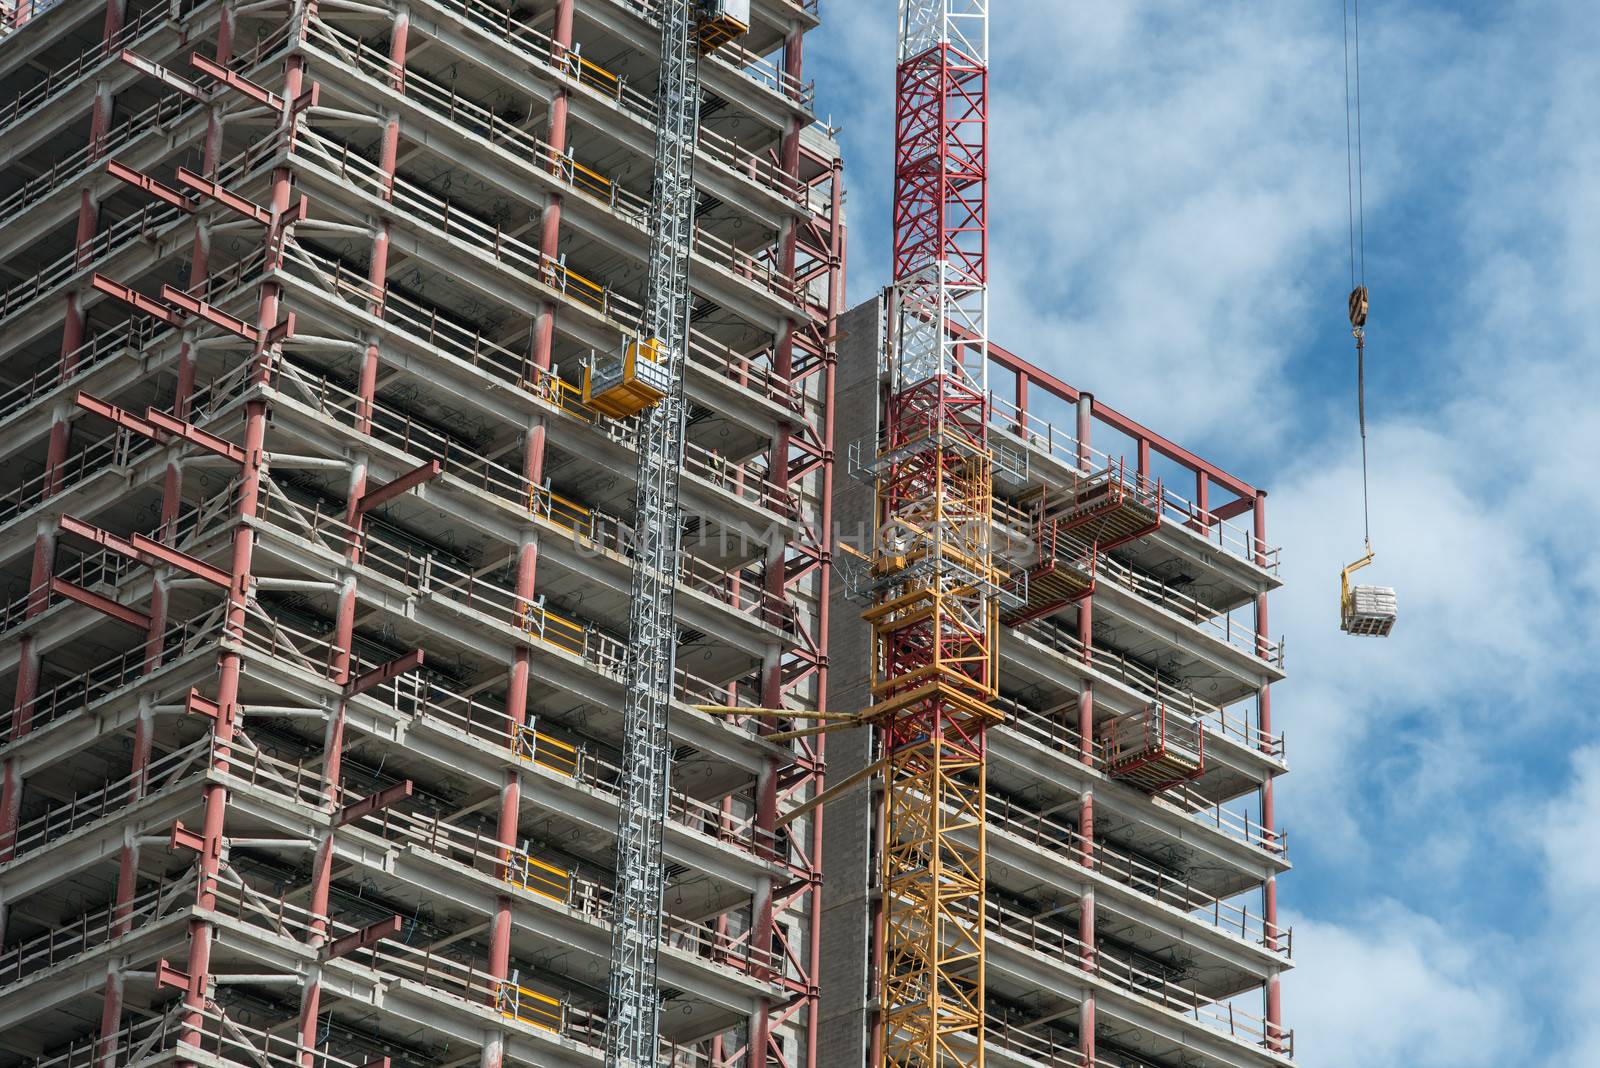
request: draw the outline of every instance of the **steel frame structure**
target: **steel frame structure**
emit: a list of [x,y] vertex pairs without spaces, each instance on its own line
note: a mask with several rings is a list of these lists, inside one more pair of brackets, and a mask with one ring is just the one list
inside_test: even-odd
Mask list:
[[[1074,1068],[1190,1062],[1212,1068],[1283,1063],[1294,1056],[1294,1035],[1282,1022],[1277,976],[1288,966],[1292,937],[1277,918],[1275,879],[1287,866],[1285,836],[1271,823],[1273,779],[1284,771],[1282,737],[1271,732],[1270,688],[1283,669],[1281,645],[1267,637],[1266,594],[1277,586],[1277,551],[1265,543],[1265,494],[994,346],[994,377],[1014,380],[990,395],[990,435],[1030,455],[1022,486],[996,486],[993,503],[996,537],[1031,531],[1030,565],[1044,558],[1069,571],[1037,591],[1010,581],[994,706],[1005,714],[986,728],[985,1045],[1008,1063]],[[830,902],[830,941],[865,948],[881,969],[895,963],[880,946],[897,938],[889,880],[905,852],[894,822],[908,819],[886,795],[874,829],[868,800],[840,794],[830,813],[854,838],[830,837],[829,872],[845,889]],[[867,1064],[886,1063],[894,1025],[872,1018],[893,1004],[858,1011],[835,990],[864,978],[880,989],[888,976],[853,971],[830,956],[823,1007],[830,1019],[862,1019],[872,1044],[863,1050]],[[844,315],[846,369],[876,355],[895,318],[893,291]],[[1112,548],[1097,548],[1090,536],[1063,555],[1055,536],[1084,517],[1049,502],[1078,500]],[[834,775],[844,784],[876,771],[869,748],[844,745]],[[865,636],[846,626],[835,642],[843,678],[874,666],[849,654]],[[1091,438],[1103,426],[1138,453],[1138,468],[1095,448]],[[877,410],[859,403],[845,407],[845,435],[881,425]],[[870,588],[909,571],[910,556],[893,553],[877,575],[845,584]],[[845,491],[840,516],[872,515],[866,502]],[[1165,488],[1187,474],[1196,480],[1198,502]],[[846,371],[846,397],[877,377]],[[1212,483],[1232,494],[1214,507],[1201,502]],[[1262,823],[1235,803],[1259,795]],[[862,829],[884,835],[875,848],[860,849]],[[1254,627],[1223,619],[1255,607]],[[1264,1012],[1244,1006],[1241,995],[1264,994]],[[1109,930],[1097,917],[1103,900],[1116,917]],[[1173,572],[1194,576],[1192,587],[1167,584]],[[1245,510],[1255,513],[1255,529],[1234,522]],[[1186,915],[1177,929],[1167,926],[1174,905]],[[833,1048],[853,1061],[855,1050],[842,1039]],[[967,814],[947,802],[951,820]]]
[[999,580],[991,548],[993,474],[988,436],[987,343],[987,3],[982,0],[902,0],[899,9],[894,208],[894,277],[887,363],[887,395],[877,461],[877,532],[872,563],[877,603],[865,614],[873,633],[872,707],[865,714],[880,727],[885,758],[884,941],[879,972],[883,1062],[896,1068],[936,1068],[984,1061],[985,738],[995,712]]
[[[482,1064],[597,1064],[607,1024],[582,980],[533,969],[541,943],[604,961],[591,936],[608,936],[611,812],[627,807],[604,720],[580,741],[562,708],[620,709],[627,647],[604,605],[583,618],[553,599],[588,560],[594,603],[627,572],[620,516],[552,488],[550,470],[577,452],[633,451],[637,426],[603,433],[573,399],[572,350],[638,327],[625,285],[594,298],[564,254],[600,224],[626,236],[632,191],[574,162],[595,139],[648,122],[617,76],[577,57],[574,10],[592,1],[629,34],[654,29],[655,5],[624,0],[552,0],[547,23],[460,0],[359,6],[193,0],[174,9],[108,0],[101,38],[81,56],[70,32],[90,5],[65,0],[9,10],[0,52],[7,101],[0,169],[82,94],[86,146],[0,202],[7,253],[50,259],[58,204],[71,209],[67,256],[0,295],[1,400],[26,472],[0,505],[5,546],[30,542],[1,619],[16,699],[0,727],[0,1016],[15,1020],[40,994],[34,968],[103,969],[99,1027],[56,1046],[62,1020],[35,1013],[40,1053],[97,1065],[168,1050],[180,1060],[346,1066],[473,1059]],[[833,343],[845,272],[840,162],[810,125],[801,54],[811,12],[766,2],[764,32],[784,58],[718,64],[718,87],[758,91],[777,131],[770,147],[708,131],[715,188],[776,218],[764,247],[708,246],[696,298],[732,306],[742,349],[705,325],[686,338],[687,405],[722,395],[760,428],[749,456],[710,460],[701,434],[682,457],[689,494],[767,527],[759,555],[709,575],[700,556],[664,571],[696,594],[685,618],[702,632],[759,649],[748,666],[678,670],[676,700],[825,701]],[[659,1056],[681,1066],[815,1068],[821,817],[778,823],[822,784],[822,741],[765,742],[688,712],[672,738],[727,782],[705,795],[673,788],[668,836],[681,898],[686,854],[739,885],[700,919],[668,904],[664,983],[709,1023],[687,1033],[677,1015]],[[461,144],[530,225],[498,226],[480,183],[440,197],[442,148]],[[108,850],[112,885],[101,899],[97,874],[41,934],[50,888],[73,876],[85,838]],[[537,135],[499,126],[481,101],[513,74],[538,89]],[[553,865],[546,825],[592,834],[601,811],[607,848]],[[441,52],[482,48],[481,74],[440,95]],[[494,553],[464,567],[445,538],[406,541],[445,520]],[[62,777],[92,778],[105,761],[107,782],[61,794]],[[351,892],[376,880],[407,907]],[[6,65],[7,51],[45,57],[35,72]],[[448,278],[469,279],[473,299],[449,303]],[[492,672],[456,685],[454,671],[493,662]],[[491,444],[474,444],[472,424],[499,427]]]
[[[1246,819],[1233,832],[1274,861],[1260,881],[1260,945],[1277,958],[1289,959],[1293,933],[1279,921],[1276,870],[1286,866],[1286,838],[1277,826],[1274,779],[1284,770],[1284,737],[1274,731],[1270,679],[1283,670],[1282,646],[1270,638],[1268,591],[1277,585],[1280,551],[1266,540],[1266,491],[1239,478],[998,345],[990,345],[991,360],[1014,381],[1012,396],[999,400],[997,413],[1024,442],[1073,464],[1084,487],[1092,489],[1112,480],[1153,519],[1139,528],[1136,541],[1168,524],[1203,539],[1210,554],[1245,561],[1255,569],[1249,580],[1261,586],[1249,600],[1254,615],[1250,655],[1262,663],[1262,679],[1254,689],[1255,721],[1229,723],[1225,712],[1184,695],[1188,715],[1201,721],[1195,762],[1203,760],[1206,732],[1216,741],[1241,742],[1259,756],[1265,770],[1257,791],[1261,813],[1259,826]],[[1228,1007],[1227,1030],[1283,1059],[1294,1056],[1294,1031],[1283,1023],[1279,968],[1272,967],[1262,983],[1262,1013]],[[1083,764],[1115,776],[1106,745],[1097,744],[1097,724],[1112,725],[1098,705],[1093,677],[1079,683],[1075,730],[1069,732]],[[1094,591],[1078,602],[1073,653],[1087,665],[1097,664]],[[1076,828],[1084,868],[1100,866],[1093,791],[1082,796]],[[1084,1064],[1100,1065],[1095,997],[1092,991],[1079,1008],[1078,1050]],[[1080,910],[1076,937],[1087,969],[1094,970],[1098,940],[1094,894],[1088,893]],[[1097,426],[1126,439],[1135,454],[1135,467],[1094,449]],[[1072,434],[1062,437],[1039,412],[1065,402],[1075,414]],[[1173,492],[1156,473],[1159,462],[1192,478],[1192,497]],[[1159,715],[1167,714],[1158,680],[1153,690],[1143,685]],[[1211,488],[1221,488],[1232,499],[1213,505]],[[1135,709],[1131,716],[1150,715],[1150,710]],[[1151,549],[1157,558],[1169,550]]]

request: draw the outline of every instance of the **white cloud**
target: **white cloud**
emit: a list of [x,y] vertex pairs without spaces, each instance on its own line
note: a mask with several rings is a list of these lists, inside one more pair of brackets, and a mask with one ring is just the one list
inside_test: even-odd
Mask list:
[[1520,1015],[1515,994],[1517,978],[1507,972],[1491,940],[1446,931],[1434,921],[1391,901],[1374,903],[1347,922],[1339,924],[1296,918],[1294,938],[1299,965],[1285,980],[1285,1001],[1292,1006],[1299,1060],[1308,1065],[1377,1068],[1485,1068],[1528,1063],[1529,1025]]
[[1538,837],[1544,853],[1547,897],[1550,903],[1546,962],[1552,977],[1566,977],[1551,984],[1551,996],[1558,1002],[1560,1015],[1569,1025],[1569,1033],[1563,1036],[1566,1047],[1552,1060],[1553,1064],[1600,1065],[1600,977],[1594,973],[1593,962],[1600,953],[1600,920],[1596,919],[1594,905],[1600,898],[1600,854],[1594,847],[1600,840],[1600,745],[1578,751],[1573,760],[1574,777],[1570,790],[1540,812]]
[[[994,335],[1009,348],[1270,489],[1271,540],[1284,546],[1285,589],[1273,599],[1273,631],[1287,634],[1290,677],[1274,697],[1294,773],[1281,783],[1279,809],[1298,857],[1314,856],[1328,881],[1314,888],[1286,878],[1283,899],[1382,900],[1349,916],[1300,918],[1285,1006],[1304,1064],[1373,1068],[1542,1062],[1541,1008],[1564,1004],[1571,1019],[1600,1020],[1600,980],[1585,979],[1600,953],[1600,928],[1589,918],[1600,881],[1600,811],[1600,748],[1585,752],[1571,794],[1545,808],[1553,763],[1597,733],[1589,712],[1600,637],[1600,496],[1588,472],[1600,450],[1600,144],[1592,103],[1600,96],[1600,22],[1580,0],[1496,4],[1363,5],[1368,274],[1375,296],[1371,374],[1375,567],[1361,578],[1399,588],[1401,621],[1388,641],[1351,639],[1337,632],[1337,571],[1361,551],[1359,467],[1342,307],[1346,277],[1343,84],[1337,4],[1297,0],[1271,6],[1014,0],[995,19]],[[840,33],[850,75],[851,289],[859,299],[883,282],[890,176],[891,4]],[[1527,859],[1521,904],[1550,902],[1551,927],[1485,900]],[[1562,1064],[1600,1064],[1600,1026],[1572,1035]],[[1505,809],[1543,815],[1540,834],[1505,827]],[[1531,930],[1538,941],[1515,948],[1508,932]]]

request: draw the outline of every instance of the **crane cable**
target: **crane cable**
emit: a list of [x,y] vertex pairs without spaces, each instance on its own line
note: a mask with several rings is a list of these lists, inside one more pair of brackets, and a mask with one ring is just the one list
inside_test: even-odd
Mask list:
[[[1361,129],[1360,50],[1359,31],[1359,0],[1343,0],[1344,16],[1345,98],[1347,127],[1347,190],[1349,206],[1349,234],[1351,291],[1349,299],[1349,317],[1356,342],[1358,379],[1358,415],[1361,443],[1364,538],[1370,553],[1370,500],[1367,439],[1365,422],[1364,349],[1365,328],[1368,310],[1368,293],[1365,281],[1364,177]],[[1352,67],[1355,74],[1352,97]],[[1354,63],[1351,51],[1352,39],[1354,43]]]

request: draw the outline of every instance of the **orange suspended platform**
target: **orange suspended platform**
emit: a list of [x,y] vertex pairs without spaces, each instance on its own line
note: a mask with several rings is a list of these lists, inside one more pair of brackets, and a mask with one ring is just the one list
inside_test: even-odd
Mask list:
[[1009,591],[1017,595],[1018,601],[1005,603],[999,621],[1008,626],[1015,626],[1047,616],[1092,594],[1095,586],[1097,548],[1092,542],[1087,544],[1063,538],[1059,519],[1042,520],[1034,533],[1039,549],[1036,564],[1024,573],[1024,578],[1008,587]]
[[1131,482],[1126,475],[1125,465],[1119,462],[1092,476],[1069,499],[1050,514],[1061,532],[1074,532],[1080,541],[1091,542],[1101,551],[1107,551],[1155,532],[1160,527],[1162,490],[1160,481],[1136,475]]
[[1099,741],[1110,775],[1144,792],[1153,794],[1199,777],[1204,771],[1203,732],[1197,719],[1171,710],[1159,702],[1148,708],[1120,716],[1103,724],[1099,730]]

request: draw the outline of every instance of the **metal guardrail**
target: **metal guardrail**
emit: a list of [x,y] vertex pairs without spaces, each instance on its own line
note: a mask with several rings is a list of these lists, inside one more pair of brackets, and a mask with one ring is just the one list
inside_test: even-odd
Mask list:
[[98,909],[90,910],[41,934],[13,945],[0,955],[0,989],[21,981],[36,972],[68,961],[115,938],[163,918],[167,909],[198,884],[192,874],[173,882],[163,881],[136,894],[122,904],[112,903]]
[[97,789],[51,805],[38,815],[18,824],[13,831],[0,830],[0,855],[13,860],[24,856],[62,837],[116,816],[129,804],[153,792],[174,786],[183,781],[197,781],[205,773],[206,765],[197,761],[211,743],[208,736],[153,760],[141,771],[124,776]]
[[[1248,815],[1233,812],[1204,798],[1187,786],[1170,788],[1151,797],[1152,802],[1199,821],[1238,841],[1277,856],[1287,856],[1287,833],[1263,827]],[[1007,724],[1048,744],[1057,751],[1075,754],[1081,752],[1081,740],[1076,730],[1013,701],[1002,699],[996,704],[1007,711]],[[1094,749],[1095,768],[1110,773],[1097,742]]]
[[[613,108],[635,122],[654,128],[655,104],[652,95],[628,84],[626,79],[582,58],[581,49],[558,49],[552,39],[509,11],[479,0],[424,0],[425,4],[455,13],[467,27],[521,53],[530,63],[551,73],[583,93],[585,98]],[[804,187],[775,164],[708,129],[702,129],[698,157],[800,206],[804,203]],[[396,69],[386,56],[312,16],[308,23],[308,36],[329,45],[352,66],[365,68],[392,82],[409,86],[413,72]]]
[[[166,359],[158,344],[180,341],[181,331],[160,320],[142,316],[125,320],[88,338],[80,347],[53,360],[0,395],[0,423],[15,418],[44,396],[52,394],[102,367],[127,356],[139,356],[152,366]],[[205,282],[205,300],[215,307],[224,308],[240,296],[253,290],[260,280],[259,273],[264,263],[265,251],[259,249],[213,275]],[[190,324],[205,330],[208,324]]]
[[[597,431],[630,450],[636,447],[638,419],[606,420],[582,403],[580,388],[560,377],[558,369],[533,367],[524,355],[485,339],[481,334],[440,318],[438,312],[394,292],[376,290],[362,276],[293,242],[286,249],[291,273],[304,267],[313,283],[342,300],[379,308],[383,318],[416,344],[434,347],[443,355],[485,371],[536,396],[558,410],[590,424]],[[690,443],[686,463],[687,473],[723,491],[784,518],[808,519],[795,489],[782,490],[770,480],[765,465],[750,461],[734,462],[698,444]],[[735,382],[751,375],[748,367],[720,358],[714,365]],[[718,355],[697,344],[696,352],[716,360]]]
[[[371,436],[420,460],[439,460],[445,476],[498,498],[556,526],[584,545],[631,558],[632,530],[622,518],[572,503],[543,485],[533,485],[522,475],[410,416],[378,402],[370,406]],[[688,589],[705,594],[739,612],[786,631],[792,623],[788,605],[739,575],[723,571],[687,552],[681,556],[679,581]],[[366,407],[358,394],[323,375],[299,368],[292,360],[282,359],[272,368],[272,384],[290,398],[298,399],[343,425],[360,427]]]
[[[0,527],[14,522],[48,501],[53,501],[92,480],[125,469],[134,462],[157,452],[165,446],[153,440],[120,428],[87,444],[52,468],[48,468],[23,481],[0,500]],[[189,420],[198,426],[239,398],[248,384],[250,368],[247,363],[236,368],[192,392]]]
[[118,694],[147,681],[161,667],[203,650],[213,648],[223,629],[220,608],[202,616],[173,625],[162,635],[159,652],[152,656],[142,644],[91,669],[37,693],[33,699],[0,719],[0,750],[14,743],[29,731],[76,716],[91,716]]
[[992,791],[987,795],[992,819],[1005,831],[1049,850],[1079,866],[1089,868],[1167,906],[1174,908],[1223,932],[1268,949],[1286,958],[1292,957],[1292,928],[1267,925],[1263,914],[1197,890],[1186,876],[1157,866],[1098,838],[1091,843],[1073,826]]
[[1214,1000],[1186,986],[1174,976],[1152,972],[1140,966],[1133,956],[1104,946],[1087,947],[1064,926],[1010,909],[991,898],[985,903],[989,930],[999,930],[1027,947],[1069,964],[1140,998],[1191,1019],[1211,1029],[1268,1049],[1292,1048],[1293,1032],[1224,1000]]
[[1086,651],[1076,634],[1057,624],[1043,619],[1018,626],[1017,633],[1116,679],[1154,702],[1163,701],[1200,719],[1218,734],[1280,760],[1285,755],[1285,736],[1281,733],[1268,734],[1250,719],[1228,708],[1211,704],[1189,691],[1164,682],[1159,675],[1123,654],[1099,648],[1091,644]]
[[[990,393],[991,427],[1028,447],[1054,457],[1074,469],[1097,472],[1126,468],[1117,459],[1102,451],[1080,443],[1074,434],[1030,412],[1025,413],[1012,401]],[[1256,540],[1253,530],[1220,518],[1164,486],[1159,500],[1162,517],[1234,557],[1272,574],[1278,574],[1281,549]],[[1140,476],[1124,476],[1131,483]]]

